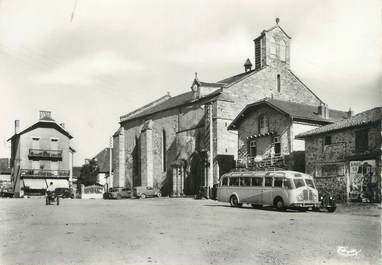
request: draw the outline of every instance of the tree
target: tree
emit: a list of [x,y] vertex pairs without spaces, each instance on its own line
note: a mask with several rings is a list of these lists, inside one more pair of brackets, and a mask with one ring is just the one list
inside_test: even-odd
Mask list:
[[96,159],[90,159],[88,163],[84,164],[81,168],[80,175],[78,181],[78,186],[81,186],[79,185],[84,184],[86,186],[93,185],[97,183],[97,177],[99,172],[99,168]]

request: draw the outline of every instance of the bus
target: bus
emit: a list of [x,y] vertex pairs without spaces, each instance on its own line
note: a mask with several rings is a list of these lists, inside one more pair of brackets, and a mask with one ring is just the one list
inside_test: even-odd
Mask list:
[[240,207],[244,204],[249,204],[256,208],[264,205],[273,206],[279,210],[283,210],[287,208],[300,210],[304,211],[310,208],[319,208],[320,204],[316,187],[312,176],[302,173],[294,171],[246,171],[244,172],[233,172],[225,174],[220,178],[217,191],[217,200],[220,202],[229,202],[234,207]]

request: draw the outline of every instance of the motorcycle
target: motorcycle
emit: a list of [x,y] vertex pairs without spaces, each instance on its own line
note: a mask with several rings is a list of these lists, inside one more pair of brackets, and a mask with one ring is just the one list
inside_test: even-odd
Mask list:
[[50,205],[55,202],[56,202],[57,206],[58,206],[60,201],[60,197],[55,194],[57,193],[53,192],[48,192],[46,196],[46,205]]
[[331,213],[335,211],[336,209],[336,203],[334,197],[329,194],[325,194],[319,197],[320,203],[321,201],[320,209],[327,209],[327,211]]

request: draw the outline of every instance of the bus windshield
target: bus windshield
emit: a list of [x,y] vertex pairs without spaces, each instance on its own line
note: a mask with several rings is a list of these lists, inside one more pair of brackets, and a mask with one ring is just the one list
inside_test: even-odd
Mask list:
[[305,183],[303,179],[293,179],[294,183],[296,188],[299,188],[305,186]]
[[305,181],[308,187],[315,188],[315,187],[314,183],[312,179],[305,179]]

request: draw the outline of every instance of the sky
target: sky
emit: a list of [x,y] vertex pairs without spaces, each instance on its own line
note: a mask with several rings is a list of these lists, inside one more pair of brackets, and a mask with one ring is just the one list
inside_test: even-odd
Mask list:
[[381,87],[382,39],[382,5],[380,0],[287,0],[274,1],[270,0],[108,0],[0,0],[0,157],[10,157],[10,143],[6,140],[14,134],[14,120],[20,120],[22,130],[38,121],[39,110],[50,110],[54,119],[65,124],[67,130],[73,135],[72,146],[76,151],[74,165],[79,166],[109,145],[110,137],[119,127],[119,117],[170,92],[172,96],[189,91],[196,71],[201,81],[214,82],[242,72],[245,58],[254,59],[253,39],[263,30],[274,26],[276,17],[280,18],[279,24],[291,37],[291,70],[333,109],[348,110],[350,106],[355,113],[382,105]]

